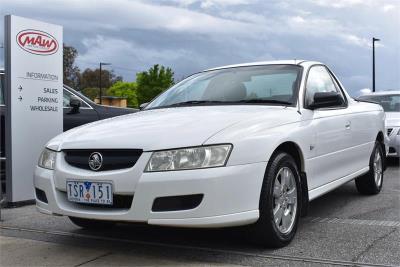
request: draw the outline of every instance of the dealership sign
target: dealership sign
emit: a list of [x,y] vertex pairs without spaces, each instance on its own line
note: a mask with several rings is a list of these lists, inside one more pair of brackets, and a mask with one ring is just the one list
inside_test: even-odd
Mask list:
[[57,52],[59,46],[56,38],[55,38],[50,34],[43,31],[31,29],[27,29],[22,31],[17,34],[16,40],[19,46],[24,50],[31,53],[39,55],[49,55],[53,54]]
[[9,15],[5,17],[5,48],[6,102],[7,108],[6,121],[6,195],[8,203],[34,199],[34,188],[32,179],[34,168],[36,167],[38,158],[45,144],[53,137],[62,132],[63,126],[63,51],[62,46],[63,40],[62,27],[60,26],[20,17]]

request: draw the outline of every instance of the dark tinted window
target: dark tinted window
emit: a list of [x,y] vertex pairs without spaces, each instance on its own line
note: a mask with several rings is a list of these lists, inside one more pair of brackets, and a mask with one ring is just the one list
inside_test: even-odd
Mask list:
[[70,99],[72,95],[73,95],[81,100],[81,107],[88,108],[90,108],[80,97],[74,94],[73,94],[67,90],[64,89],[63,92],[63,107],[70,107]]
[[0,104],[3,105],[4,105],[5,102],[4,97],[5,86],[4,79],[4,74],[0,74]]

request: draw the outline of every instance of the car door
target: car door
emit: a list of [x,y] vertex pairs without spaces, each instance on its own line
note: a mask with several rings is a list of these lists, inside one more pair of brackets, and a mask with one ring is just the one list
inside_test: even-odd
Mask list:
[[351,113],[348,108],[346,97],[334,80],[330,73],[324,65],[313,65],[310,69],[307,77],[304,102],[306,108],[312,103],[315,92],[338,92],[343,98],[343,104],[335,107],[323,108],[312,110],[308,110],[311,120],[311,128],[314,135],[314,142],[310,147],[312,157],[309,160],[309,167],[308,174],[310,179],[308,188],[313,189],[322,186],[347,175],[351,172],[348,167],[352,163],[347,149],[351,144],[352,139],[351,130]]
[[[72,128],[91,122],[98,120],[99,118],[97,111],[87,103],[81,98],[75,94],[65,88],[64,87],[63,94],[63,110],[64,114],[63,125],[64,132]],[[71,96],[75,96],[77,98],[81,100],[81,105],[78,112],[74,112],[70,105]]]

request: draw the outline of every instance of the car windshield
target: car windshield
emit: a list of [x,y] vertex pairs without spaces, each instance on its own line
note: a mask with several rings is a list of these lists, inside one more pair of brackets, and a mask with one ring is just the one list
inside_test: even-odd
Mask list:
[[148,105],[145,109],[190,105],[202,105],[247,104],[257,104],[294,105],[297,100],[298,89],[301,76],[302,67],[297,65],[265,65],[263,66],[256,66],[236,67],[202,72],[191,76],[172,87],[159,96]]
[[360,96],[359,99],[377,103],[380,104],[383,108],[385,112],[400,112],[400,94],[392,94],[388,95],[368,95]]

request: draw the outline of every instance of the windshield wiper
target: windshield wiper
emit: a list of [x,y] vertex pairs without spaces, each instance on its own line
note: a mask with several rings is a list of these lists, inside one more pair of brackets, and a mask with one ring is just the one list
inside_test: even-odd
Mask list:
[[188,101],[180,102],[169,105],[163,106],[166,107],[170,107],[179,106],[188,105],[205,104],[214,104],[227,103],[223,101],[201,100],[190,100],[192,101]]
[[238,103],[269,103],[276,104],[291,105],[294,103],[286,101],[281,100],[267,99],[247,99],[249,100],[245,100],[235,101]]
[[168,105],[155,107],[153,108],[162,108],[175,107],[188,105],[188,106],[192,105],[213,104],[228,104],[249,103],[268,103],[286,105],[292,105],[293,103],[286,101],[277,100],[259,99],[249,99],[249,100],[229,101],[206,100],[195,100],[180,102]]

